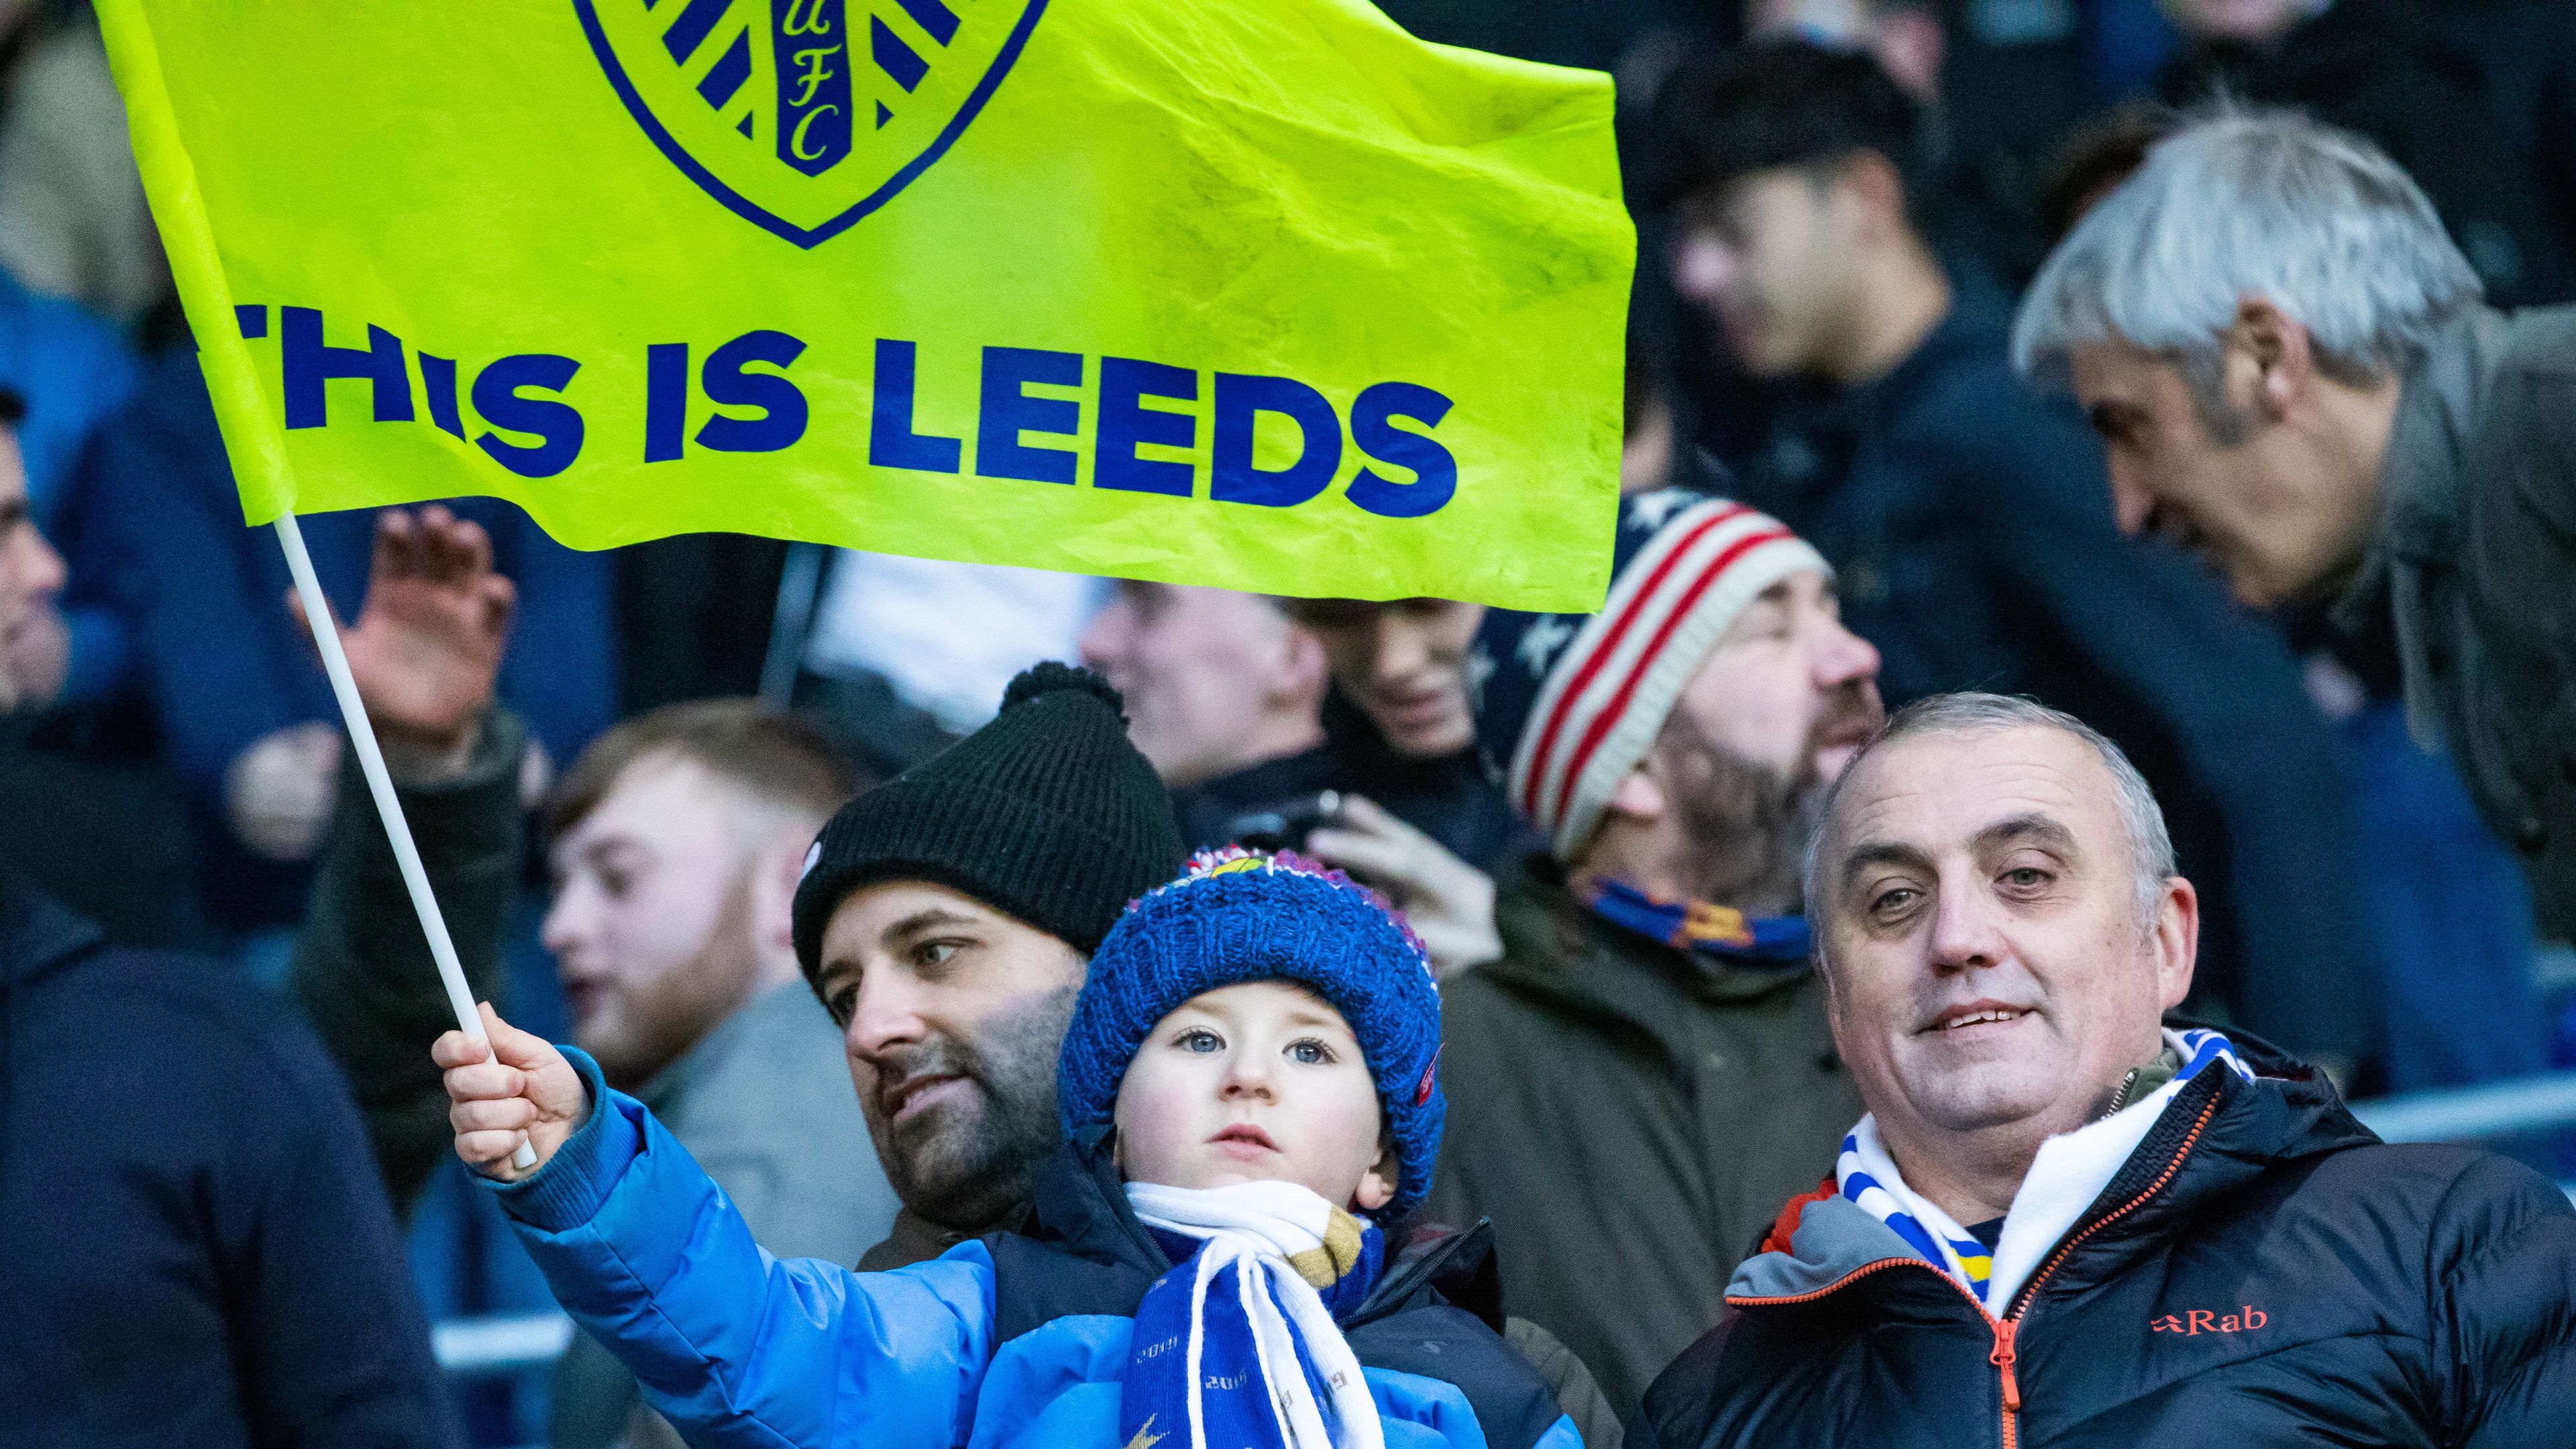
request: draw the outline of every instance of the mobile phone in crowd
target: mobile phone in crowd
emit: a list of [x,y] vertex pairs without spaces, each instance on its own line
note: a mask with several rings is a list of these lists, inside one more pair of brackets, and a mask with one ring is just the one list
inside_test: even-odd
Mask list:
[[1236,815],[1223,826],[1223,839],[1256,851],[1303,850],[1313,830],[1338,822],[1342,799],[1337,791],[1327,790],[1260,807]]

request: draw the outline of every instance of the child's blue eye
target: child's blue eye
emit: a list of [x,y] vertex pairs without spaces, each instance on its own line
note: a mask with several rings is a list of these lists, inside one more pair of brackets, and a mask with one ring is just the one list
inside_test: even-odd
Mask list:
[[1215,1033],[1202,1029],[1192,1029],[1184,1034],[1177,1043],[1183,1050],[1198,1053],[1209,1053],[1222,1050],[1224,1043]]
[[1328,1064],[1336,1059],[1331,1049],[1320,1041],[1305,1039],[1291,1044],[1289,1051],[1291,1059],[1301,1064],[1312,1065]]

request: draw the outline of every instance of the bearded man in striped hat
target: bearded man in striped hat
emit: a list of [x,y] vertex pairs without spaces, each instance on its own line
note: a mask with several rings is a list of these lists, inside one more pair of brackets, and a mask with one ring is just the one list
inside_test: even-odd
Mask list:
[[1783,1201],[1833,1167],[1833,1144],[1860,1112],[1860,1097],[1834,1052],[1821,991],[1810,969],[1799,877],[1815,800],[1882,722],[1876,650],[1840,625],[1831,570],[1809,544],[1750,507],[1668,488],[1623,500],[1612,588],[1595,616],[1488,613],[1470,660],[1481,742],[1512,797],[1550,843],[1505,877],[1496,908],[1504,955],[1446,983],[1444,1063],[1453,1107],[1431,1209],[1450,1221],[1494,1220],[1509,1309],[1551,1330],[1591,1367],[1625,1420],[1654,1375],[1717,1319],[1728,1279]]

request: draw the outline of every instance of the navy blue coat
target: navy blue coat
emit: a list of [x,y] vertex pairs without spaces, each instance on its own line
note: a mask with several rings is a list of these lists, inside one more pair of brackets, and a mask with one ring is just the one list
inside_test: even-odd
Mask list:
[[175,1446],[326,1445],[357,1449],[428,1449],[457,1442],[452,1407],[432,1354],[395,1222],[348,1091],[312,1036],[284,1009],[211,960],[119,949],[0,866],[0,1446]]
[[2301,1053],[2359,1056],[2373,1036],[2353,812],[2338,739],[2305,694],[2299,670],[2276,629],[2235,609],[2199,567],[2170,548],[2122,538],[2113,519],[2101,446],[2069,404],[2034,393],[2009,371],[2000,323],[1957,310],[1886,378],[1822,399],[1784,405],[1768,447],[1737,491],[1808,538],[1837,570],[1845,623],[1882,651],[1881,689],[1891,708],[1932,693],[1971,689],[2029,695],[2074,714],[2121,742],[2156,789],[2205,906],[2201,985],[2224,996],[2234,1020]]
[[1828,1190],[1796,1200],[1728,1288],[1729,1315],[1660,1377],[1645,1398],[1647,1449],[1731,1449],[1735,1446],[1865,1444],[1882,1448],[2219,1445],[2248,1449],[2331,1444],[2473,1449],[2561,1449],[2576,1438],[2576,1209],[2539,1175],[2491,1153],[2450,1145],[2383,1145],[2351,1116],[2322,1077],[2240,1036],[2231,1040],[2259,1078],[2203,1071],[2177,1095],[2104,1191],[1997,1316],[1865,1210]]

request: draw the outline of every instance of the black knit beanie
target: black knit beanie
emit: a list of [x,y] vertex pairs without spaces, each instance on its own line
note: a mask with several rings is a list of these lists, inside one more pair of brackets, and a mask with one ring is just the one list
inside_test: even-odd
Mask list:
[[1127,736],[1121,695],[1095,673],[1048,661],[1012,680],[995,718],[944,752],[845,806],[822,828],[793,901],[793,944],[809,981],[818,970],[822,941],[831,916],[850,893],[878,881],[917,880],[948,886],[1090,954],[1129,903],[1179,874],[1186,854],[1167,789]]

